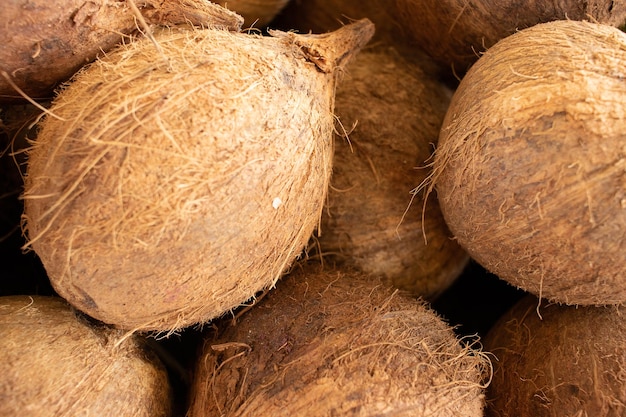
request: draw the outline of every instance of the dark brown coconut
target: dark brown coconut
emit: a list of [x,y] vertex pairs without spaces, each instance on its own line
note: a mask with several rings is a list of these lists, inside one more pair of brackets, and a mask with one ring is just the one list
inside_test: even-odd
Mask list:
[[[0,32],[0,84],[0,101],[8,101],[22,98],[16,86],[29,96],[36,98],[50,98],[54,87],[70,78],[78,69],[121,42],[124,37],[136,31],[140,24],[129,0],[7,0],[2,3],[3,28]],[[168,24],[187,23],[235,28],[241,26],[242,18],[234,13],[224,13],[221,7],[204,0],[133,0],[147,24]]]
[[26,296],[9,296],[0,298],[0,372],[3,378],[0,387],[0,416],[28,415],[33,417],[72,416],[166,417],[170,415],[171,397],[168,376],[158,359],[142,346],[140,339],[106,327],[91,324],[79,317],[69,305],[58,297]]
[[333,100],[336,76],[349,57],[370,38],[374,25],[364,19],[329,35],[302,36],[276,31],[271,38],[221,30],[165,29],[154,34],[159,50],[146,38],[124,46],[78,74],[55,101],[31,151],[25,187],[25,215],[30,246],[38,253],[57,292],[78,308],[107,323],[138,330],[169,330],[209,320],[243,303],[259,291],[273,285],[288,265],[298,256],[319,222],[332,166],[333,138]]
[[215,2],[235,12],[244,17],[245,25],[260,28],[266,27],[282,9],[288,4],[289,0],[221,0]]
[[619,417],[626,415],[626,313],[624,306],[598,307],[579,307],[552,305],[538,307],[539,300],[532,295],[523,299],[498,321],[485,338],[485,349],[494,354],[494,376],[488,391],[488,417],[568,417],[572,416]]
[[286,277],[254,307],[242,315],[236,324],[225,327],[217,338],[207,338],[196,371],[189,417],[227,416],[415,416],[468,417],[481,415],[484,402],[482,386],[489,370],[488,361],[482,352],[460,344],[450,327],[422,302],[405,296],[363,274],[346,270],[321,270],[318,265],[307,265]]
[[450,92],[418,61],[402,54],[395,48],[382,46],[362,51],[346,69],[346,74],[336,92],[336,113],[341,126],[335,130],[346,137],[337,137],[328,202],[322,217],[322,231],[319,241],[322,255],[338,255],[340,259],[356,265],[365,272],[386,277],[396,286],[417,295],[433,298],[447,288],[465,267],[469,256],[452,238],[433,194],[426,204],[422,194],[411,196],[411,190],[425,179],[430,171],[423,166],[431,156],[449,102]]
[[591,19],[600,23],[618,26],[626,23],[626,2],[609,0],[568,0],[555,2],[551,0],[535,0],[529,1],[501,0],[394,0],[398,22],[406,27],[407,36],[411,37],[415,43],[438,62],[447,68],[451,68],[461,76],[481,55],[485,50],[500,40],[522,29],[541,23],[557,20],[576,20]]
[[402,27],[398,22],[389,1],[385,0],[290,0],[288,4],[272,23],[272,26],[285,30],[296,30],[300,33],[322,33],[335,30],[348,23],[363,18],[369,18],[376,26],[376,32],[373,37],[374,41],[382,41],[401,44],[407,39]]
[[515,286],[551,300],[571,304],[617,304],[626,302],[626,82],[626,34],[610,26],[574,21],[559,21],[535,26],[513,35],[494,46],[472,67],[455,93],[445,119],[434,161],[434,180],[439,201],[449,227],[462,246],[484,267]]

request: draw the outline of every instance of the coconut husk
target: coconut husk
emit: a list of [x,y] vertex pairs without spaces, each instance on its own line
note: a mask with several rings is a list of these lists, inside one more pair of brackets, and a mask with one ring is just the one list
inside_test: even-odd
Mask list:
[[263,28],[267,26],[284,7],[288,4],[290,0],[223,0],[215,2],[235,12],[243,17],[246,27],[252,27]]
[[540,302],[535,296],[528,296],[521,300],[495,324],[484,340],[485,348],[495,355],[493,380],[488,390],[488,417],[543,417],[576,416],[619,417],[626,415],[626,316],[624,306],[598,307],[576,307],[552,304],[539,306]]
[[568,304],[618,304],[626,302],[626,227],[625,192],[626,144],[624,140],[626,87],[626,34],[611,26],[579,21],[558,21],[535,26],[504,39],[488,51],[470,70],[455,93],[444,121],[434,161],[434,180],[439,201],[448,225],[460,244],[485,268],[514,285],[541,297]]
[[146,30],[137,19],[144,19],[144,23],[151,25],[191,24],[235,29],[241,26],[242,18],[234,13],[225,13],[222,8],[208,1],[202,0],[10,0],[3,4],[3,29],[0,33],[0,44],[8,46],[0,49],[0,103],[24,99],[24,95],[34,98],[51,99],[53,89],[70,78],[78,69],[114,47],[139,29]]
[[28,415],[33,417],[77,415],[85,416],[156,417],[170,416],[171,404],[171,392],[166,371],[155,355],[145,348],[140,338],[87,321],[59,297],[27,296],[0,296],[0,370],[3,382],[0,386],[0,416]]
[[337,129],[338,137],[333,164],[333,175],[326,208],[323,214],[319,246],[323,256],[332,257],[357,266],[367,273],[383,276],[398,287],[419,296],[434,298],[448,287],[461,273],[468,261],[468,255],[451,237],[434,195],[426,203],[423,193],[411,194],[412,190],[430,174],[429,162],[451,94],[420,61],[402,53],[407,51],[387,46],[378,46],[361,52],[346,68],[346,74],[336,92],[336,112],[340,125]]
[[236,323],[221,327],[217,337],[207,337],[197,365],[191,396],[190,417],[221,416],[328,416],[332,415],[377,416],[477,416],[483,414],[483,386],[489,374],[489,361],[477,347],[464,345],[455,337],[453,330],[423,302],[402,294],[362,273],[346,269],[323,269],[316,263],[295,270],[285,278],[254,307],[240,315]]
[[612,0],[595,0],[587,1],[571,0],[554,2],[545,0],[520,2],[513,0],[428,0],[394,0],[391,7],[395,7],[398,22],[405,26],[407,35],[419,47],[444,67],[452,70],[461,77],[481,55],[498,41],[520,30],[541,23],[557,20],[590,20],[600,23],[618,26],[626,23],[626,3]]
[[54,288],[73,305],[104,322],[129,329],[166,331],[210,320],[246,302],[259,291],[273,286],[288,266],[296,259],[318,225],[332,168],[334,91],[336,79],[349,57],[369,40],[374,26],[366,19],[331,34],[304,36],[282,32],[265,37],[221,30],[164,29],[154,34],[158,49],[146,38],[127,44],[78,74],[59,95],[42,125],[30,155],[25,187],[25,217],[29,243],[42,260]]

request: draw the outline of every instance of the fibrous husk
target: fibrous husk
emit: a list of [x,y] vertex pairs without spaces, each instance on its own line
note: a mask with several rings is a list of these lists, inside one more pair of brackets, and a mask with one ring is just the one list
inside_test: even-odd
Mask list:
[[593,306],[581,307],[565,306],[553,304],[539,307],[540,301],[535,297],[530,295],[521,300],[492,327],[484,340],[485,348],[495,355],[493,381],[487,391],[488,417],[561,417],[572,416],[623,417],[626,413],[626,312],[623,306],[597,307]]
[[191,396],[190,417],[223,416],[365,416],[480,416],[484,405],[483,386],[489,374],[489,361],[480,350],[459,341],[451,328],[423,302],[400,293],[362,273],[346,269],[322,269],[316,264],[309,264],[285,277],[257,304],[241,315],[236,323],[221,327],[218,337],[207,337],[202,354],[198,360]]
[[604,0],[592,0],[588,1],[574,0],[556,1],[546,0],[521,1],[510,0],[393,0],[393,6],[399,23],[405,26],[407,35],[422,49],[438,62],[446,68],[452,68],[460,77],[481,56],[484,51],[500,40],[518,31],[537,24],[557,20],[592,20],[600,23],[618,26],[626,23],[626,3],[622,1]]
[[[201,0],[9,0],[2,3],[2,15],[3,26],[0,37],[0,68],[0,101],[12,101],[22,98],[16,87],[29,96],[36,98],[51,98],[53,89],[61,83],[66,81],[79,69],[118,44],[127,36],[136,32],[141,25],[137,19],[142,17],[149,25],[167,25],[190,23],[197,25],[230,28],[234,29],[241,26],[242,18],[234,13],[225,13],[222,8],[208,1]],[[137,7],[140,17],[133,11],[131,1]]]
[[508,37],[489,50],[470,70],[455,93],[444,121],[438,147],[435,153],[433,177],[441,207],[448,225],[460,244],[485,268],[512,284],[541,297],[568,304],[620,304],[626,301],[626,93],[626,34],[611,26],[577,21],[558,21],[535,26]]
[[433,298],[447,288],[463,270],[468,260],[467,254],[451,237],[434,195],[425,203],[423,194],[411,195],[411,191],[426,178],[431,169],[424,167],[431,156],[451,94],[421,62],[399,49],[384,45],[362,51],[346,69],[346,74],[336,92],[336,113],[342,126],[337,128],[337,132],[348,137],[337,137],[333,166],[333,174],[326,208],[323,213],[319,245],[323,255],[336,255],[342,260],[356,265],[365,272],[386,277],[395,285],[416,295]]
[[237,13],[243,17],[246,25],[256,27],[262,28],[268,25],[283,8],[288,4],[290,0],[221,0],[216,2],[217,3]]
[[84,312],[107,323],[138,330],[170,330],[209,320],[247,301],[257,292],[272,285],[300,253],[319,222],[332,166],[333,136],[333,102],[335,82],[343,65],[371,36],[374,26],[365,19],[331,34],[304,36],[281,32],[265,37],[221,30],[164,29],[154,34],[158,49],[146,38],[130,43],[80,72],[55,100],[30,153],[25,188],[25,217],[30,246],[38,253],[57,292]]
[[381,41],[393,44],[405,44],[409,39],[405,34],[403,28],[398,22],[393,9],[389,1],[383,0],[291,0],[272,23],[272,26],[285,30],[296,30],[300,33],[322,33],[335,30],[346,24],[359,19],[366,18],[372,21],[376,26],[376,32],[373,37],[373,42]]
[[0,372],[2,376],[0,387],[0,415],[5,416],[27,415],[32,417],[71,416],[168,417],[171,409],[171,392],[166,371],[157,357],[146,348],[138,337],[125,335],[122,331],[112,329],[86,321],[59,297],[27,296],[0,296]]

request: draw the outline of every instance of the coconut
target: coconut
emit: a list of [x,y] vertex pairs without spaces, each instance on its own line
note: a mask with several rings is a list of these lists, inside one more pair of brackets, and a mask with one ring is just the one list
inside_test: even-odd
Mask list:
[[514,0],[394,0],[393,4],[396,9],[397,20],[407,28],[406,34],[422,49],[446,68],[452,68],[458,75],[462,75],[481,55],[487,49],[500,40],[522,29],[541,23],[557,20],[583,20],[590,19],[599,23],[617,26],[626,23],[626,3],[612,0],[598,0],[582,1],[578,0],[554,1],[545,0],[521,2]]
[[434,195],[426,202],[421,194],[411,195],[411,190],[426,178],[430,170],[424,166],[431,156],[449,101],[450,93],[420,61],[402,53],[400,49],[384,46],[363,50],[346,69],[346,74],[336,92],[336,112],[341,126],[336,130],[346,138],[336,144],[333,165],[333,175],[326,208],[323,214],[319,243],[322,255],[335,254],[340,260],[354,264],[367,273],[386,277],[396,286],[417,295],[434,298],[448,287],[460,274],[467,263],[468,257],[464,250],[452,239]]
[[289,2],[289,0],[222,0],[215,3],[234,11],[243,17],[246,25],[250,25],[256,27],[266,27],[274,18]]
[[346,269],[322,269],[316,263],[294,270],[252,308],[240,315],[236,323],[220,326],[217,338],[208,334],[197,366],[191,394],[190,417],[219,416],[323,416],[342,415],[375,416],[481,416],[484,403],[482,387],[488,375],[489,361],[479,349],[461,343],[454,334],[453,329],[422,301],[404,295],[362,273]]
[[471,68],[455,93],[445,118],[435,156],[433,176],[438,198],[447,223],[459,243],[485,268],[512,284],[541,297],[568,304],[618,304],[626,302],[626,142],[626,34],[611,26],[579,21],[556,21],[535,26],[504,39],[492,48]]
[[165,417],[170,415],[171,403],[171,392],[166,371],[158,358],[145,347],[141,339],[135,336],[126,337],[124,333],[86,320],[59,297],[29,296],[0,296],[0,366],[3,382],[0,386],[0,416],[28,415],[34,417],[70,415],[93,416]]
[[333,137],[333,99],[336,79],[346,61],[373,33],[372,23],[364,19],[331,34],[304,36],[278,31],[267,37],[215,29],[164,29],[153,34],[158,50],[148,38],[129,43],[80,72],[56,99],[42,125],[30,154],[25,187],[25,217],[30,246],[38,253],[57,292],[82,311],[109,324],[136,330],[171,330],[210,320],[249,300],[258,291],[271,287],[301,252],[319,222],[332,167]]
[[234,13],[225,13],[221,7],[204,0],[11,0],[3,3],[3,29],[0,33],[0,44],[5,45],[0,51],[0,102],[21,99],[23,94],[38,98],[48,98],[52,96],[52,91],[58,84],[67,80],[81,67],[115,46],[138,28],[137,18],[143,18],[147,24],[167,24],[192,23],[196,25],[216,25],[232,28],[240,26],[243,19]]
[[485,348],[495,355],[493,380],[488,390],[488,415],[496,417],[555,417],[575,416],[620,417],[626,415],[626,313],[624,306],[596,307],[574,307],[553,304],[539,307],[539,300],[533,296],[528,296],[521,300],[492,327],[484,340]]
[[398,44],[404,44],[407,40],[403,28],[397,21],[394,10],[388,1],[382,0],[291,0],[272,23],[272,26],[285,30],[296,30],[302,33],[321,33],[335,30],[346,24],[359,19],[366,18],[372,21],[376,26],[376,32],[373,37],[374,41],[383,41]]

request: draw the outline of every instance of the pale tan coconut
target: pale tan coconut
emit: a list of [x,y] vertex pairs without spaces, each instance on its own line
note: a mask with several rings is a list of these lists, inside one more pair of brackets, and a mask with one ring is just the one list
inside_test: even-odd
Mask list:
[[404,295],[362,273],[344,269],[323,270],[316,263],[295,270],[254,306],[240,316],[236,323],[221,327],[217,337],[208,336],[198,362],[191,394],[190,417],[270,416],[311,417],[334,416],[393,416],[474,417],[482,415],[484,403],[483,385],[489,377],[489,361],[480,350],[461,343],[454,334],[453,329],[422,301]]
[[501,41],[485,53],[464,77],[455,93],[444,121],[434,161],[434,182],[442,211],[453,234],[472,257],[488,270],[514,285],[541,297],[568,304],[620,304],[626,302],[626,163],[626,34],[611,26],[579,21],[555,21],[526,29]]
[[484,341],[485,348],[494,354],[494,378],[488,390],[488,417],[568,417],[572,416],[621,417],[626,416],[626,310],[624,306],[597,307],[593,306],[577,307],[552,304],[543,306],[535,296],[527,296],[511,308],[490,330]]
[[267,26],[275,17],[289,2],[289,0],[221,0],[215,2],[237,13],[243,17],[246,27],[250,26],[260,28]]
[[0,35],[0,78],[0,102],[23,99],[22,94],[37,98],[51,98],[54,87],[68,79],[80,68],[120,43],[126,36],[136,32],[142,26],[141,17],[149,25],[189,23],[205,26],[209,25],[231,28],[239,27],[242,23],[242,18],[234,13],[224,13],[222,8],[205,0],[9,0],[2,4],[2,28]]
[[124,332],[89,322],[59,297],[27,296],[0,296],[0,372],[2,380],[0,387],[0,416],[28,416],[32,417],[71,416],[99,417],[103,416],[130,417],[166,417],[170,415],[172,404],[171,391],[166,371],[158,358],[145,347],[141,339],[135,336],[127,337]]
[[386,277],[396,286],[415,295],[433,298],[442,292],[460,275],[468,261],[468,255],[453,239],[446,225],[434,195],[426,202],[423,193],[412,195],[411,191],[428,176],[430,169],[426,167],[432,154],[449,101],[451,93],[430,71],[429,65],[399,49],[383,45],[363,51],[346,67],[346,74],[336,92],[336,113],[340,123],[333,164],[333,172],[327,205],[322,218],[322,230],[319,241],[322,256],[332,256],[357,266],[365,272]]
[[270,38],[214,29],[164,29],[153,34],[159,49],[147,38],[127,44],[79,73],[55,100],[30,153],[25,188],[25,215],[29,244],[40,257],[56,290],[72,304],[97,319],[125,328],[141,330],[170,330],[210,320],[240,305],[265,288],[271,287],[301,252],[319,222],[332,167],[334,90],[337,77],[350,56],[368,41],[373,31],[372,23],[364,19],[331,34],[304,36],[277,31]]

